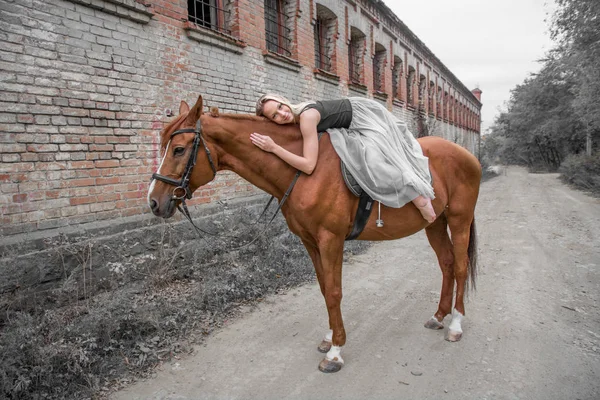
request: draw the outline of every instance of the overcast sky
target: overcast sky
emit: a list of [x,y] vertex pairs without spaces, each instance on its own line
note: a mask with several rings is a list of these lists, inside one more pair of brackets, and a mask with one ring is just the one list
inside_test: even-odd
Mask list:
[[554,6],[554,0],[382,0],[454,74],[467,88],[472,89],[478,86],[482,91],[482,133],[492,124],[495,117],[510,97],[510,90],[522,82],[531,73],[539,71],[541,64],[535,61],[541,59],[552,46],[549,34],[549,23]]

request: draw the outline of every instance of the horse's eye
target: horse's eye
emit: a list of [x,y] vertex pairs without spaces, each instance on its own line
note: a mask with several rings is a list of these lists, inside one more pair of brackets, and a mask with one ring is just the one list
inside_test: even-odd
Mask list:
[[173,153],[175,156],[179,156],[185,153],[185,147],[176,147],[173,152]]

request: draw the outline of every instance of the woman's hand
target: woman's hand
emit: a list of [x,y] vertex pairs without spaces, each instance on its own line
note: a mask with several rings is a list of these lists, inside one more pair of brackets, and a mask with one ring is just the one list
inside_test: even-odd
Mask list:
[[277,145],[269,136],[262,135],[255,132],[250,135],[250,139],[252,143],[264,151],[268,152],[272,152],[276,149]]

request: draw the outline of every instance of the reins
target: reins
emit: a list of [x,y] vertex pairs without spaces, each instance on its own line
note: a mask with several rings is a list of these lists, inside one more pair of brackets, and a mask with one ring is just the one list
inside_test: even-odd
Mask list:
[[[238,247],[230,249],[230,251],[241,249],[254,243],[261,236],[265,233],[289,196],[299,177],[301,175],[301,171],[297,171],[297,172],[286,192],[279,203],[277,208],[267,223],[259,233],[249,242]],[[236,236],[209,232],[198,227],[193,221],[184,200],[181,201],[182,206],[177,206],[179,211],[185,216],[195,229],[199,237],[204,238],[200,232],[216,237],[226,237],[239,238]],[[272,202],[275,196],[271,196],[271,197],[256,221],[250,226],[256,225],[265,214]]]

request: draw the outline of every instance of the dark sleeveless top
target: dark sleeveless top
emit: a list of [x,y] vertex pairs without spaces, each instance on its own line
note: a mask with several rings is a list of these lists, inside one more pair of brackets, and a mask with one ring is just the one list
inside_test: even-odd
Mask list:
[[303,111],[315,108],[320,114],[321,118],[317,128],[317,132],[323,132],[330,128],[349,128],[352,118],[352,110],[350,101],[346,99],[336,100],[316,101],[316,103],[306,106]]

